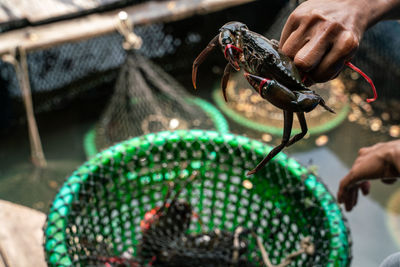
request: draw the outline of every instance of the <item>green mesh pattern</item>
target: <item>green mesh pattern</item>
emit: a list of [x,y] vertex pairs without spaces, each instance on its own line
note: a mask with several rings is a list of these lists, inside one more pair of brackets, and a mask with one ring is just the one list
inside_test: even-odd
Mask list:
[[[188,201],[203,221],[206,230],[210,231],[217,228],[232,231],[238,226],[254,229],[261,239],[270,256],[272,263],[277,264],[288,254],[298,248],[300,239],[306,236],[311,236],[317,252],[311,256],[303,255],[289,266],[349,266],[351,259],[351,243],[349,229],[339,207],[322,182],[294,160],[280,152],[261,172],[247,178],[244,173],[253,168],[272,148],[254,140],[231,134],[223,134],[212,131],[194,130],[180,130],[175,132],[162,132],[134,138],[116,145],[98,154],[76,170],[59,191],[50,210],[45,228],[45,252],[49,266],[85,266],[96,265],[96,259],[104,255],[105,247],[108,254],[119,256],[128,252],[136,256],[142,233],[139,225],[146,212],[162,204],[166,191],[165,182],[197,170],[199,174],[198,181],[182,192],[181,197]],[[246,256],[251,260],[260,255],[253,241]],[[198,233],[201,229],[194,224],[189,228],[192,233]],[[242,185],[244,180],[250,181],[254,186],[250,189]]]

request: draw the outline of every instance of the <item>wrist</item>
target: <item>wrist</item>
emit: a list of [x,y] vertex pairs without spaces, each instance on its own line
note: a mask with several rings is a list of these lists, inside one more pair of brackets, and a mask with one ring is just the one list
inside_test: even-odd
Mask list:
[[381,20],[396,19],[400,18],[400,0],[362,0],[364,8],[363,6],[362,11],[366,12],[365,17],[367,18],[365,26],[365,30],[369,28]]

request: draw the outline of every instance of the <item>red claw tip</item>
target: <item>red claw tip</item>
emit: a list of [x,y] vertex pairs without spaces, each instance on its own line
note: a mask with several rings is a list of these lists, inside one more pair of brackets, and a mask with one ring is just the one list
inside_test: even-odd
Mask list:
[[225,47],[224,54],[226,59],[227,57],[227,53],[228,49],[233,49],[240,53],[244,52],[243,51],[243,50],[231,44],[227,44]]

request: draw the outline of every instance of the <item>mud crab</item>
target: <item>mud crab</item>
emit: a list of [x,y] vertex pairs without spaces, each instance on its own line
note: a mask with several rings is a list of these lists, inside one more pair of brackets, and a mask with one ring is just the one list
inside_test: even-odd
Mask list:
[[[226,90],[231,71],[239,71],[242,67],[245,72],[244,74],[250,85],[265,99],[277,107],[283,110],[284,116],[284,126],[281,144],[272,149],[268,155],[252,170],[247,173],[247,175],[253,174],[261,169],[276,155],[286,146],[290,146],[304,137],[308,130],[304,113],[312,111],[318,104],[330,112],[335,113],[332,109],[328,107],[322,97],[311,90],[304,85],[299,71],[296,67],[291,59],[282,53],[279,49],[279,43],[275,40],[270,40],[260,34],[250,31],[246,25],[240,22],[229,22],[222,26],[219,31],[220,33],[213,38],[207,46],[198,56],[193,62],[192,75],[192,80],[194,88],[196,88],[196,79],[198,67],[205,59],[213,49],[219,46],[228,62],[224,70],[221,85],[225,101],[227,101]],[[301,127],[301,132],[290,138],[291,134],[294,112],[297,116]]]

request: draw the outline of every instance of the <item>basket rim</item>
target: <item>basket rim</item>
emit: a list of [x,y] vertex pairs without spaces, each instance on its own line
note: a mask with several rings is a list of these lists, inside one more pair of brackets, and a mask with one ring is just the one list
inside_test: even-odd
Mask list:
[[[50,266],[72,266],[72,260],[67,253],[68,249],[65,239],[67,237],[65,232],[70,205],[76,197],[80,189],[80,183],[85,181],[91,172],[97,171],[101,165],[106,164],[116,159],[123,160],[124,154],[134,153],[138,151],[146,151],[151,143],[164,144],[169,142],[186,141],[191,141],[195,140],[203,143],[212,141],[217,143],[222,142],[233,147],[240,146],[245,150],[250,151],[254,151],[256,155],[262,157],[272,149],[272,147],[261,142],[250,138],[230,133],[219,133],[215,131],[199,130],[179,130],[175,131],[165,131],[157,133],[153,133],[130,139],[117,144],[99,153],[79,167],[67,180],[60,189],[55,198],[49,212],[44,229],[45,240],[44,245],[46,260]],[[333,196],[317,175],[310,174],[308,170],[295,160],[282,153],[280,153],[271,160],[284,168],[297,179],[300,179],[315,198],[324,211],[328,223],[327,227],[331,236],[329,247],[330,248],[328,261],[332,263],[341,263],[341,266],[349,266],[351,261],[351,248],[352,244],[347,221]]]

